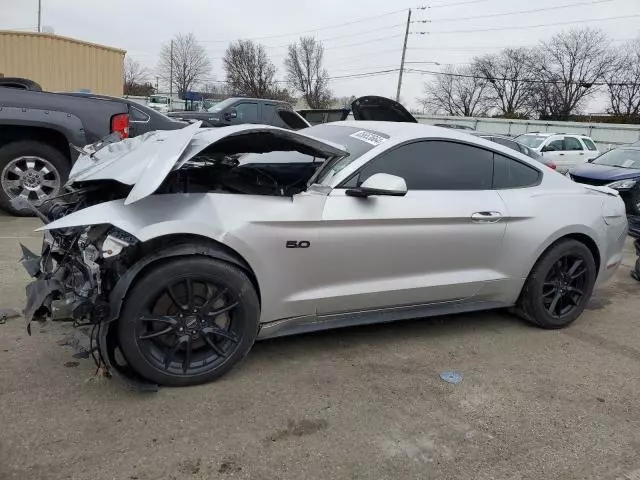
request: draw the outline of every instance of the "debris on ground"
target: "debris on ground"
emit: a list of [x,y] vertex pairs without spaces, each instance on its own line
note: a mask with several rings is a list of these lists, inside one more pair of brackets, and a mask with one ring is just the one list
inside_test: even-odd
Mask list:
[[463,377],[461,373],[453,371],[447,371],[440,373],[440,378],[446,382],[454,384],[458,384],[462,381]]
[[20,312],[19,314],[16,310],[9,308],[0,308],[0,324],[4,324],[7,320],[11,318],[20,317]]

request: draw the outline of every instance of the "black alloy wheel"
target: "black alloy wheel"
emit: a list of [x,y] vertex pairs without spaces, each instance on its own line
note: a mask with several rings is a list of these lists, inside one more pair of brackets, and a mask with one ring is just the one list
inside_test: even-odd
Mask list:
[[581,300],[584,296],[588,278],[588,274],[584,259],[576,255],[565,255],[556,261],[544,280],[542,296],[544,306],[550,316],[558,319],[571,314],[574,309],[579,305]]
[[584,243],[572,238],[566,238],[558,241],[547,249],[538,260],[527,278],[517,303],[515,311],[526,320],[546,329],[555,329],[567,326],[580,316],[586,307],[593,290],[598,272],[593,253]]
[[163,385],[190,385],[212,380],[223,374],[247,353],[256,338],[259,313],[257,297],[251,283],[242,271],[228,264],[204,257],[178,261],[171,261],[154,270],[134,286],[122,312],[119,328],[120,346],[128,363],[144,378]]
[[143,353],[149,362],[167,371],[192,375],[211,368],[229,357],[238,344],[238,339],[242,333],[238,323],[233,321],[233,311],[239,304],[238,299],[230,297],[228,288],[214,284],[203,279],[189,277],[176,283],[167,285],[165,289],[149,308],[148,313],[143,313],[138,317],[137,340]]

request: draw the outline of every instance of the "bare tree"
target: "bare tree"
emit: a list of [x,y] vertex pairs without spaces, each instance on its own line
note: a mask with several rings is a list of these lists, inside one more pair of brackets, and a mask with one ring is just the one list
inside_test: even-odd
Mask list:
[[265,47],[250,40],[238,40],[227,47],[223,61],[223,65],[226,73],[226,80],[229,86],[240,95],[261,98],[267,97],[269,92],[274,90],[276,84],[274,80],[276,68],[267,55]]
[[339,97],[337,100],[338,105],[339,104],[341,108],[350,108],[351,104],[358,98],[354,95],[349,96]]
[[193,33],[176,35],[172,41],[161,46],[160,59],[158,67],[158,71],[162,79],[167,83],[171,81],[176,89],[180,98],[184,98],[185,92],[192,90],[194,86],[202,81],[211,72],[211,62],[203,46],[199,44]]
[[600,30],[586,28],[578,30],[573,30],[555,35],[549,42],[543,42],[532,58],[530,65],[541,81],[537,88],[536,102],[541,115],[558,120],[568,120],[570,115],[578,111],[588,99],[597,93],[596,83],[602,80],[614,66],[615,58],[609,47],[609,40],[606,34]]
[[532,99],[533,86],[532,82],[535,78],[535,72],[530,68],[531,62],[531,50],[524,48],[511,49],[507,48],[497,54],[490,54],[474,59],[473,64],[473,69],[488,82],[486,94],[486,98],[498,108],[500,114],[508,118],[515,118],[529,115],[533,109]]
[[149,72],[138,62],[127,56],[124,61],[124,76],[123,80],[124,86],[123,90],[125,95],[135,95],[134,91],[138,91],[141,85],[146,85],[148,80]]
[[282,88],[276,85],[271,88],[267,93],[266,96],[270,99],[282,101],[295,105],[298,100],[292,91],[286,88]]
[[425,84],[425,97],[418,101],[424,108],[439,113],[455,116],[473,116],[484,115],[488,111],[487,96],[487,80],[476,73],[472,67],[460,67],[448,66],[443,72],[436,75],[433,82]]
[[326,108],[332,103],[331,93],[328,87],[328,75],[327,70],[323,68],[323,59],[324,49],[322,43],[313,37],[301,37],[300,41],[289,45],[287,58],[285,60],[285,66],[287,73],[287,79],[293,90],[300,92],[310,108]]
[[606,82],[609,95],[609,112],[617,116],[636,117],[640,116],[640,39],[636,39],[623,46],[614,67],[605,77]]
[[202,94],[203,98],[221,100],[232,97],[234,96],[233,91],[226,83],[205,82],[202,86],[200,90]]

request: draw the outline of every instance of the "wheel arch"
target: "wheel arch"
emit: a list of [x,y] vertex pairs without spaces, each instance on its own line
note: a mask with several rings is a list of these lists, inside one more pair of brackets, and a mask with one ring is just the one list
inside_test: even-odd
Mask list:
[[134,282],[155,266],[171,259],[196,255],[207,256],[237,266],[245,272],[251,281],[261,303],[261,294],[256,274],[244,257],[230,247],[210,238],[194,234],[169,234],[148,240],[139,245],[134,263],[129,267],[124,275],[119,278],[110,295],[109,302],[109,321],[112,322],[118,319],[123,304]]
[[590,251],[593,256],[598,275],[601,269],[601,254],[597,243],[592,236],[584,232],[574,231],[560,233],[550,238],[537,253],[525,276],[525,281],[530,275],[533,270],[543,256],[556,245],[563,240],[572,239],[584,244]]

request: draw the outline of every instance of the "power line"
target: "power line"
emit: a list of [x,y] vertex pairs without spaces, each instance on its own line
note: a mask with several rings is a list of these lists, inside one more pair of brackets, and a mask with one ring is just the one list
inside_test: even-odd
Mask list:
[[338,79],[353,78],[362,78],[372,76],[376,76],[386,74],[394,73],[399,71],[399,68],[393,68],[395,69],[382,70],[370,72],[354,74],[338,76],[330,77],[328,78],[332,80]]
[[632,15],[628,15],[611,17],[591,19],[563,22],[559,22],[544,24],[517,26],[502,27],[475,29],[455,30],[423,32],[419,33],[438,34],[449,34],[462,33],[481,32],[490,31],[513,30],[553,26],[573,24],[608,21],[623,19],[627,19],[640,17],[640,14],[636,14]]
[[453,3],[444,3],[430,6],[426,6],[427,9],[435,9],[440,8],[455,7],[453,6],[472,4],[484,2],[488,1],[492,1],[490,0],[467,0],[465,1]]
[[593,5],[611,2],[615,0],[592,0],[572,4],[541,8],[536,9],[507,12],[464,17],[452,17],[432,20],[433,23],[447,22],[452,21],[461,21],[465,20],[489,18],[519,14],[523,14],[547,11],[556,10],[586,5]]
[[324,50],[330,50],[346,48],[377,42],[394,38],[404,37],[403,36],[402,34],[396,34],[398,35],[393,35],[365,41],[351,44],[337,46],[331,47],[325,47]]
[[[369,17],[365,17],[360,19],[348,22],[306,30],[281,34],[269,35],[266,36],[249,38],[249,40],[261,40],[265,39],[299,35],[302,34],[309,33],[341,27],[369,21],[380,18],[400,13],[406,11],[406,9],[401,9]],[[202,41],[202,43],[228,43],[233,40],[210,40]]]
[[[593,86],[604,86],[608,85],[617,86],[632,86],[637,85],[637,83],[621,82],[613,81],[615,82],[566,82],[562,80],[545,80],[523,79],[516,80],[521,83],[546,84],[570,84],[583,86],[589,88]],[[448,72],[440,72],[416,69],[407,69],[407,72],[412,73],[417,73],[427,75],[438,75],[485,80],[494,81],[502,81],[513,82],[515,79],[502,77],[492,77],[488,78],[485,76]]]
[[[504,45],[482,46],[466,46],[446,48],[434,47],[424,48],[416,47],[407,49],[411,51],[450,51],[457,52],[482,51],[490,49],[502,49],[509,48],[513,49],[518,48],[528,48],[540,46],[539,42],[538,44],[518,45]],[[627,38],[611,39],[610,42],[624,42],[634,40],[636,39],[632,37]]]
[[[358,32],[337,36],[325,38],[315,39],[320,42],[330,41],[338,39],[347,38],[371,33],[390,29],[399,27],[405,24],[395,24],[391,25],[374,29]],[[290,44],[285,44],[283,45],[264,45],[265,48],[288,48]]]

